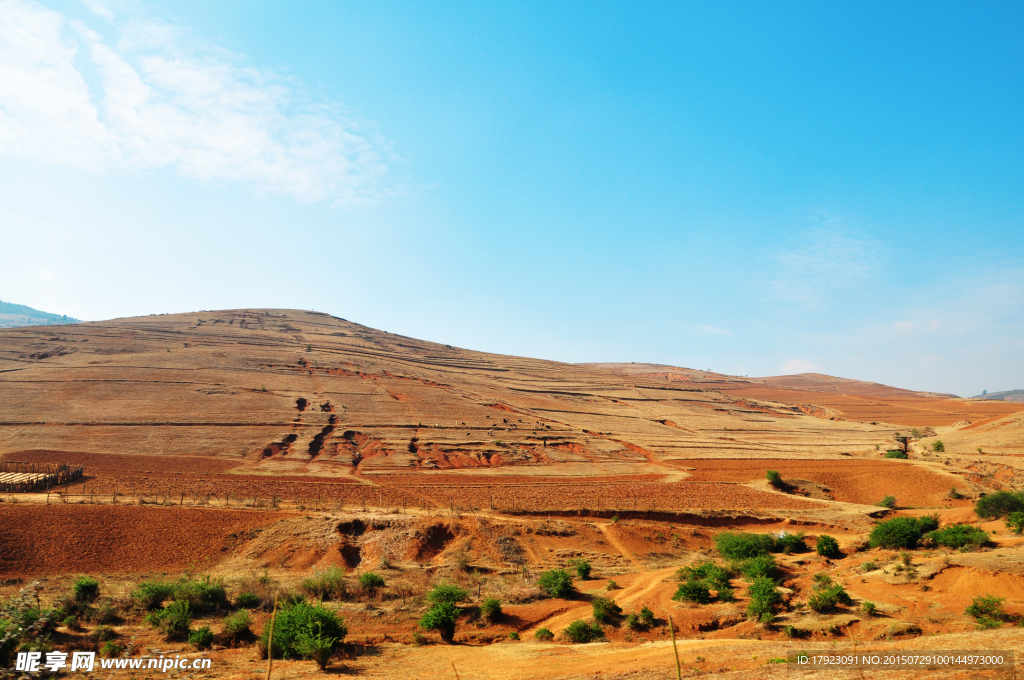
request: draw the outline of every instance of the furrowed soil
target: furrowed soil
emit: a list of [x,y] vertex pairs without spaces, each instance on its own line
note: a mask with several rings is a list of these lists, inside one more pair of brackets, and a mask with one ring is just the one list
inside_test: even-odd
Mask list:
[[[59,326],[0,329],[0,460],[85,466],[83,478],[45,493],[0,495],[0,594],[47,606],[62,602],[77,574],[93,574],[118,615],[111,627],[129,656],[152,654],[210,655],[212,677],[252,678],[267,671],[253,640],[225,638],[222,618],[238,609],[230,602],[195,618],[217,635],[213,650],[200,652],[149,627],[128,593],[152,574],[223,582],[230,596],[257,591],[262,603],[250,613],[253,632],[264,630],[275,594],[321,602],[315,583],[330,572],[341,585],[323,603],[345,619],[350,632],[332,660],[332,672],[381,677],[455,677],[494,678],[675,678],[672,630],[679,639],[683,674],[762,678],[790,671],[769,662],[797,649],[863,647],[901,649],[1024,649],[1023,629],[1013,625],[1024,612],[1024,538],[973,514],[974,500],[995,490],[1024,489],[1024,403],[964,399],[812,374],[751,379],[645,363],[576,365],[483,353],[381,332],[324,314],[287,310],[228,310]],[[806,549],[774,554],[783,601],[771,623],[748,618],[749,582],[735,571],[729,581],[735,599],[713,594],[704,606],[676,599],[678,567],[710,559],[725,564],[714,543],[723,531],[802,534]],[[932,545],[906,552],[866,548],[873,524],[893,514],[938,514],[942,524],[965,522],[987,531],[988,543],[966,552]],[[418,626],[431,588],[446,581],[466,589],[453,646]],[[623,610],[601,625],[602,643],[569,645],[562,631],[574,620],[592,622],[597,598],[612,598]],[[573,570],[580,559],[593,568],[566,599],[543,596],[537,575],[555,568]],[[84,613],[81,627],[57,625],[50,642],[58,649],[97,649],[96,624]],[[852,603],[816,613],[807,605],[822,574],[845,586]],[[964,608],[984,593],[1003,598],[1004,613],[984,629]],[[274,664],[274,678],[318,674],[312,661],[283,660]],[[473,609],[490,595],[502,600],[503,615],[488,622]],[[843,554],[825,559],[813,551],[822,533],[837,538]],[[365,592],[357,579],[368,570],[384,576],[382,592]],[[648,607],[654,624],[629,628],[626,617]],[[929,671],[929,677],[987,677],[981,672]],[[897,435],[908,435],[906,461],[883,457],[903,445]],[[781,473],[780,489],[765,481],[768,469]],[[544,627],[556,635],[551,643],[534,639]],[[874,505],[888,495],[896,498],[893,510]]]

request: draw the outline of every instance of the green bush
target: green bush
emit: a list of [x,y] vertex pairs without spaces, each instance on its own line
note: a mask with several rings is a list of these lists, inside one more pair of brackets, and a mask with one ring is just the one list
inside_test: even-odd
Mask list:
[[908,454],[901,450],[888,450],[884,455],[885,458],[892,459],[907,459],[909,458]]
[[937,516],[933,515],[919,518],[902,516],[883,521],[874,527],[869,538],[869,544],[873,549],[878,547],[894,549],[899,548],[911,549],[917,546],[923,535],[938,528],[938,521]]
[[960,549],[966,546],[977,549],[989,542],[989,536],[986,531],[968,524],[954,524],[927,533],[924,538],[935,543],[949,548]]
[[861,606],[863,612],[865,616],[872,617],[875,615],[877,608],[876,604],[870,601],[864,601]]
[[[345,599],[347,595],[347,589],[345,585],[344,573],[338,566],[332,566],[325,570],[314,570],[311,576],[305,579],[302,584],[302,590],[311,597],[323,600]],[[367,572],[364,576],[373,572]]]
[[698,604],[708,604],[711,600],[709,587],[705,581],[690,580],[680,583],[672,599],[678,601],[687,601],[694,602]]
[[778,489],[783,490],[787,488],[787,486],[778,471],[774,470],[767,470],[766,474],[766,478],[770,485]]
[[635,613],[630,613],[626,618],[624,624],[627,629],[633,631],[639,630],[642,628],[639,622],[639,616]]
[[604,637],[604,633],[600,626],[596,624],[592,625],[588,624],[582,620],[577,619],[569,624],[562,632],[562,636],[571,642],[576,643],[588,643]]
[[761,621],[770,622],[774,615],[774,609],[782,603],[782,597],[773,580],[765,577],[761,577],[754,580],[747,591],[750,601],[747,611],[750,616]]
[[775,543],[772,537],[766,534],[739,532],[722,532],[715,536],[715,547],[723,557],[734,559],[747,559],[769,553],[774,547]]
[[644,606],[639,613],[638,618],[641,625],[647,627],[653,626],[655,623],[655,617],[653,611],[646,606]]
[[444,603],[454,605],[459,602],[464,601],[469,598],[469,591],[451,583],[443,583],[435,586],[431,592],[427,594],[427,599],[433,604],[437,604]]
[[174,584],[161,580],[148,580],[140,582],[132,591],[131,598],[136,604],[144,609],[151,610],[161,607],[166,600],[171,599],[174,593]]
[[1009,491],[1005,490],[986,495],[979,499],[975,506],[975,512],[980,518],[993,519],[1024,511],[1024,491]]
[[765,554],[744,561],[740,563],[739,570],[748,581],[752,581],[758,578],[769,577],[775,572],[776,566],[776,562],[773,556]]
[[187,602],[175,600],[161,610],[151,612],[144,618],[148,623],[162,632],[168,640],[183,640],[187,639],[191,629],[192,617],[192,610]]
[[80,627],[80,623],[78,617],[74,615],[69,615],[63,619],[62,624],[64,626],[70,630],[77,631]]
[[589,579],[592,570],[592,566],[589,562],[582,558],[577,558],[569,561],[568,565],[574,568],[577,576],[580,580],[585,580]]
[[730,573],[727,569],[710,561],[703,561],[690,566],[680,567],[676,573],[677,580],[696,581],[703,581],[710,589],[717,590],[728,586]]
[[106,641],[99,650],[99,656],[106,658],[114,658],[122,656],[125,650],[124,646],[112,641]]
[[480,607],[481,613],[486,620],[492,623],[499,621],[502,617],[503,613],[500,599],[493,597],[486,597],[483,601]]
[[934,452],[944,452],[945,448],[944,444],[941,440],[937,440],[932,443],[932,448]]
[[371,597],[379,590],[385,587],[386,585],[384,578],[374,572],[365,572],[359,576],[359,584]]
[[236,598],[236,606],[246,609],[254,609],[259,607],[262,603],[262,598],[255,593],[246,591],[248,592],[240,592]]
[[1006,598],[986,594],[974,597],[971,604],[965,609],[965,613],[977,619],[1002,620],[1006,618],[1006,614],[1003,608],[1003,603]]
[[327,669],[339,638],[325,635],[321,632],[300,632],[296,639],[295,646],[296,653],[303,658],[313,660],[321,670]]
[[188,641],[198,650],[202,650],[209,649],[213,642],[214,637],[208,626],[204,626],[191,631],[188,636]]
[[94,578],[87,576],[80,576],[75,581],[73,585],[72,590],[75,600],[80,604],[85,604],[93,602],[99,597],[99,582]]
[[852,604],[852,600],[841,584],[834,583],[830,580],[815,585],[812,593],[808,599],[808,607],[817,612],[829,611],[834,609],[840,604],[848,606]]
[[593,617],[597,622],[604,623],[611,623],[612,619],[620,615],[623,610],[612,599],[601,597],[597,597],[592,602]]
[[807,547],[804,541],[804,532],[794,533],[781,533],[778,538],[774,539],[773,550],[788,554],[794,552],[801,552],[806,551]]
[[227,595],[223,583],[212,581],[209,576],[200,580],[180,579],[173,583],[173,591],[172,596],[175,600],[187,602],[194,612],[200,613],[222,608],[227,602]]
[[1014,512],[1008,516],[1005,523],[1006,527],[1010,529],[1017,534],[1022,534],[1024,531],[1024,512]]
[[90,617],[95,623],[108,624],[113,623],[119,619],[117,610],[111,602],[108,600],[99,603],[91,612]]
[[553,640],[554,634],[550,630],[545,627],[542,627],[536,631],[534,635],[535,638],[540,641],[549,641]]
[[895,497],[891,495],[887,495],[880,501],[876,504],[877,506],[892,509],[896,507],[897,501]]
[[829,558],[839,558],[841,554],[838,541],[834,537],[827,535],[821,535],[817,538],[816,545],[816,552],[820,555]]
[[224,637],[229,641],[233,643],[237,643],[252,638],[252,633],[250,628],[251,620],[248,611],[241,610],[225,617],[223,624]]
[[438,601],[426,612],[419,622],[419,626],[424,629],[437,631],[444,642],[451,643],[454,637],[456,622],[460,612],[454,603],[446,601]]
[[554,569],[542,573],[538,579],[538,586],[547,596],[555,598],[564,598],[570,595],[574,589],[571,576],[565,570],[559,569]]
[[[331,646],[344,639],[348,632],[343,619],[321,605],[311,605],[302,601],[287,604],[279,610],[273,622],[273,634],[271,654],[274,658],[304,658],[316,660],[309,652],[308,641],[318,637],[322,640],[333,640]],[[259,642],[263,654],[267,654],[271,625],[268,621],[260,635]]]
[[92,637],[98,641],[102,642],[111,640],[117,637],[117,633],[110,626],[104,625],[99,625],[94,628],[91,634]]

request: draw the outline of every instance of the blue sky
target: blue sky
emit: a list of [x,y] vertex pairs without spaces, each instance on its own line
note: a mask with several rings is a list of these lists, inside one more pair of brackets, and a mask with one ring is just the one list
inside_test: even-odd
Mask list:
[[1024,77],[1024,10],[1016,4],[862,3],[556,3],[50,2],[0,0],[0,238],[8,250],[0,274],[0,298],[86,319],[246,306],[312,308],[389,331],[476,349],[570,361],[655,361],[750,376],[811,371],[964,395],[1024,387]]

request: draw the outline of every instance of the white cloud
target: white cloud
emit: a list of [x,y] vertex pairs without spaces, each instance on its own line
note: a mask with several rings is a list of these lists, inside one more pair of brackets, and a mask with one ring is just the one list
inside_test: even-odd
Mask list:
[[785,362],[782,367],[782,374],[786,375],[815,372],[819,367],[815,364],[809,361],[798,359],[792,359]]
[[[0,0],[0,155],[98,172],[112,167],[143,170],[171,167],[183,176],[203,181],[237,183],[261,192],[290,196],[305,202],[328,202],[348,207],[373,203],[386,192],[381,182],[386,171],[384,143],[374,140],[335,105],[313,103],[297,81],[244,64],[239,58],[214,47],[200,45],[175,26],[144,18],[111,25],[120,38],[112,43],[78,21],[27,0]],[[86,3],[93,13],[112,22],[114,17],[99,1]]]

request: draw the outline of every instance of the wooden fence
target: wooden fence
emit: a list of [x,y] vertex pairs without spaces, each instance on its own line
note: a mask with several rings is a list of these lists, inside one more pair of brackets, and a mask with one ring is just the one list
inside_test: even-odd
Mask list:
[[0,493],[32,492],[45,490],[74,481],[83,476],[84,466],[76,466],[65,463],[32,463],[13,461],[0,461]]

